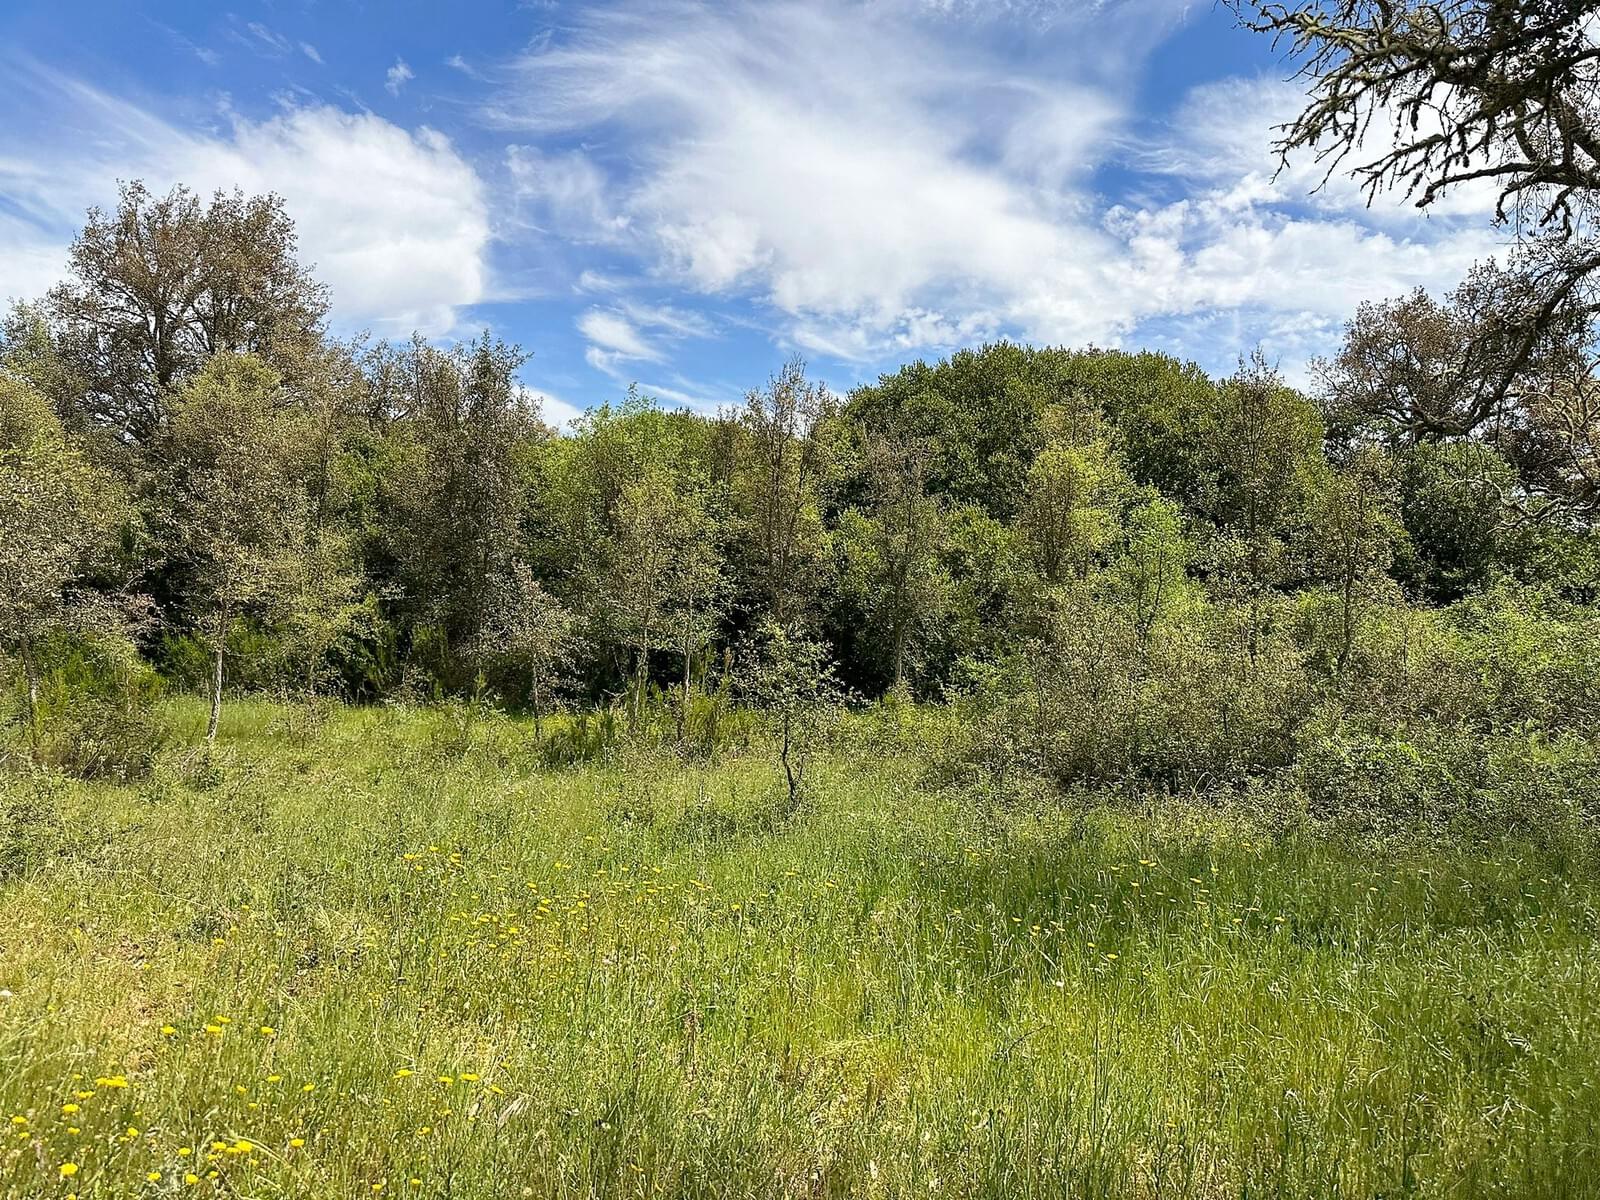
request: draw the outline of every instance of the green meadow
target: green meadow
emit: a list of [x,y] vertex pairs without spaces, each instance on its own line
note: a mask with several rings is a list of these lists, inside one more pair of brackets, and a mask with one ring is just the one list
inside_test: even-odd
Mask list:
[[[1584,1197],[1600,1178],[1600,887],[1582,855],[1510,844],[1417,850],[1342,842],[1200,799],[1154,803],[1085,796],[984,804],[932,777],[918,749],[937,735],[935,717],[906,705],[853,715],[794,805],[761,741],[702,763],[640,748],[560,770],[540,765],[527,722],[396,706],[337,710],[317,720],[292,707],[251,700],[228,706],[215,750],[170,748],[140,784],[83,783],[43,770],[6,776],[0,864],[0,1196],[314,1196]],[[168,716],[199,745],[203,708],[177,701]]]

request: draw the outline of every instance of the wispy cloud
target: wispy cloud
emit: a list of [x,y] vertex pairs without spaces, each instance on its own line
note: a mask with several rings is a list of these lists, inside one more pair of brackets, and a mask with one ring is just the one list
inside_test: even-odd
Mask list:
[[[837,0],[753,5],[662,3],[588,9],[574,28],[529,50],[479,112],[484,123],[522,135],[506,162],[531,229],[570,242],[595,242],[632,256],[642,277],[717,298],[754,300],[777,314],[781,339],[817,353],[867,361],[1010,333],[1042,341],[1121,343],[1147,328],[1175,329],[1205,309],[1239,312],[1256,326],[1280,313],[1299,329],[1346,314],[1360,299],[1452,278],[1493,244],[1470,197],[1431,226],[1398,209],[1369,212],[1345,188],[1308,200],[1308,177],[1273,174],[1270,123],[1299,99],[1291,87],[1245,80],[1196,90],[1164,124],[1136,111],[1130,90],[1143,58],[1182,16],[1178,4],[1132,2],[1118,5],[921,3],[891,0],[866,9]],[[1051,51],[1022,62],[997,50],[989,32],[1024,21]],[[1101,172],[1112,165],[1146,179],[1143,198],[1107,199]],[[623,349],[591,338],[591,362],[614,371]]]
[[395,64],[390,67],[386,73],[385,89],[393,96],[397,96],[405,84],[415,78],[413,70],[403,59],[397,58]]
[[247,23],[245,27],[249,34],[254,40],[258,48],[281,55],[290,53],[294,48],[289,39],[259,22],[252,21]]

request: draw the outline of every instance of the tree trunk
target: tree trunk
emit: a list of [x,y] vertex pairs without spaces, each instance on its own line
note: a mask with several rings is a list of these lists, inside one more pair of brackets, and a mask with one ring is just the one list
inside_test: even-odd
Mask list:
[[691,649],[692,607],[685,622],[684,637],[684,663],[677,726],[677,736],[680,743],[684,741],[686,732],[688,708],[690,699],[692,658]]
[[33,760],[38,761],[40,753],[39,697],[40,693],[40,681],[38,665],[35,658],[31,641],[23,641],[21,651],[27,689],[30,744]]
[[648,678],[648,664],[649,658],[648,639],[639,648],[636,662],[633,703],[630,721],[630,733],[637,732],[642,716],[642,706]]
[[539,671],[535,669],[532,682],[531,695],[533,708],[536,742],[542,742],[542,703]]
[[789,807],[792,811],[796,804],[800,781],[791,763],[790,753],[791,747],[791,727],[792,717],[786,714],[783,721],[780,757],[786,780],[788,791]]
[[1337,664],[1336,674],[1342,678],[1346,671],[1353,647],[1354,631],[1354,581],[1352,573],[1347,573],[1343,582],[1342,597],[1342,642]]
[[210,708],[206,737],[207,743],[214,743],[219,726],[224,672],[225,639],[230,622],[230,608],[225,602],[218,614],[215,643]]

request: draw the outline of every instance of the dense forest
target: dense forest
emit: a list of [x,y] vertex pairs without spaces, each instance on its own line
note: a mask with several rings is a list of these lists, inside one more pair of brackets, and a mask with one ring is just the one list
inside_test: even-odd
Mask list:
[[782,709],[810,731],[809,709],[887,696],[952,701],[961,714],[948,768],[1003,788],[1018,777],[1182,791],[1288,778],[1315,810],[1367,805],[1386,819],[1533,823],[1595,811],[1593,734],[1600,707],[1595,416],[1568,377],[1590,333],[1585,322],[1544,320],[1525,346],[1528,272],[1485,266],[1442,301],[1419,293],[1358,310],[1336,355],[1311,365],[1309,394],[1288,385],[1263,347],[1224,380],[1162,353],[988,345],[903,369],[838,397],[790,361],[733,412],[670,411],[632,391],[557,434],[516,379],[527,354],[488,335],[455,346],[334,339],[324,291],[297,259],[293,221],[274,196],[151,194],[135,183],[112,212],[92,211],[71,252],[71,278],[8,317],[0,350],[0,632],[16,677],[13,750],[93,773],[137,773],[162,737],[151,703],[167,687],[209,693],[213,718],[232,692],[483,703],[593,713],[549,753],[582,755],[626,735],[705,753],[735,708]]

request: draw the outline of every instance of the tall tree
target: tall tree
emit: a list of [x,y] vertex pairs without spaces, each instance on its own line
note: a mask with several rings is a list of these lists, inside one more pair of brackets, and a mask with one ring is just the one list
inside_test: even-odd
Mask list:
[[820,495],[833,467],[827,425],[835,410],[832,398],[824,386],[806,379],[802,360],[793,359],[763,389],[749,391],[740,419],[747,443],[741,458],[737,494],[750,528],[757,586],[761,600],[779,626],[792,622],[813,590],[821,531]]
[[1304,510],[1314,466],[1322,462],[1320,421],[1310,403],[1288,387],[1258,349],[1220,389],[1211,435],[1215,458],[1220,470],[1215,512],[1231,546],[1229,574],[1244,586],[1255,613],[1264,590],[1281,582],[1286,541]]
[[1116,526],[1115,503],[1125,478],[1107,443],[1096,436],[1081,440],[1064,437],[1055,440],[1037,455],[1029,472],[1026,503],[1020,518],[1042,577],[1052,585],[1086,572],[1098,552],[1109,543]]
[[174,394],[216,353],[252,353],[292,379],[321,341],[327,294],[298,263],[295,231],[279,197],[217,192],[207,203],[182,186],[159,198],[136,182],[123,185],[115,210],[92,209],[69,254],[70,280],[51,290],[45,306],[57,331],[62,354],[83,386],[78,402],[87,421],[106,426],[129,443],[148,445],[165,426]]
[[577,617],[541,587],[525,563],[517,561],[511,563],[494,588],[491,608],[479,637],[478,655],[502,662],[524,675],[535,724],[535,738],[542,738],[542,721],[554,690],[567,670],[576,646]]
[[537,402],[516,382],[515,373],[528,357],[519,349],[485,335],[472,343],[441,351],[417,339],[402,347],[378,347],[366,361],[368,404],[383,432],[383,464],[377,475],[379,526],[372,551],[394,586],[396,611],[414,637],[429,629],[439,639],[445,660],[433,665],[448,675],[477,638],[491,606],[490,592],[519,545],[528,479],[520,455],[548,435],[538,418]]
[[703,642],[715,619],[723,577],[714,515],[703,491],[675,477],[661,463],[651,463],[620,493],[615,516],[616,525],[600,568],[605,574],[596,587],[611,638],[632,654],[630,721],[637,726],[649,680],[652,653],[668,644],[681,646],[687,661]]
[[1112,577],[1125,602],[1129,605],[1141,645],[1148,648],[1152,633],[1161,620],[1179,608],[1188,589],[1187,569],[1192,552],[1183,531],[1182,514],[1177,506],[1156,494],[1130,509],[1124,524],[1122,553],[1112,567]]
[[306,434],[303,417],[283,393],[282,380],[272,368],[254,355],[225,353],[215,356],[191,381],[177,401],[167,435],[178,557],[191,573],[191,596],[212,647],[213,658],[207,740],[215,740],[221,711],[227,639],[239,615],[275,597],[284,588],[285,560],[306,520]]
[[1341,677],[1348,667],[1364,616],[1382,589],[1395,544],[1403,532],[1394,514],[1396,495],[1394,463],[1379,448],[1361,447],[1343,469],[1330,472],[1314,500],[1312,524],[1313,558],[1338,595],[1340,624],[1336,671]]
[[1467,345],[1474,362],[1466,374],[1469,415],[1491,409],[1527,375],[1551,333],[1596,313],[1600,301],[1594,280],[1600,261],[1595,219],[1600,216],[1600,41],[1593,4],[1487,0],[1232,0],[1245,23],[1287,47],[1308,87],[1304,109],[1281,130],[1277,148],[1284,164],[1297,154],[1313,156],[1331,173],[1346,169],[1372,197],[1395,192],[1425,208],[1470,185],[1494,189],[1496,222],[1508,225],[1518,242],[1507,289],[1479,310],[1496,334],[1486,355]]
[[[1345,447],[1370,439],[1395,449],[1467,440],[1494,448],[1495,453],[1477,460],[1487,469],[1502,459],[1516,467],[1518,486],[1504,492],[1506,509],[1523,517],[1586,516],[1600,509],[1600,382],[1589,346],[1595,331],[1587,315],[1571,305],[1546,317],[1532,346],[1522,344],[1529,326],[1530,282],[1525,276],[1490,265],[1477,267],[1442,303],[1420,290],[1398,300],[1363,304],[1349,323],[1341,347],[1333,359],[1315,364],[1331,438]],[[1478,488],[1502,486],[1490,473],[1475,481]]]
[[926,440],[904,440],[868,434],[863,452],[870,495],[866,511],[851,509],[841,522],[845,568],[845,585],[884,642],[888,657],[892,691],[905,690],[911,652],[946,605],[949,581],[939,556],[946,539],[945,514],[939,501],[928,492],[928,474],[934,451]]
[[38,750],[40,667],[37,647],[51,631],[75,624],[98,623],[106,610],[74,586],[91,557],[105,549],[124,510],[116,482],[94,467],[67,439],[45,396],[20,379],[0,369],[0,646],[21,659],[26,679],[30,735],[35,754]]

